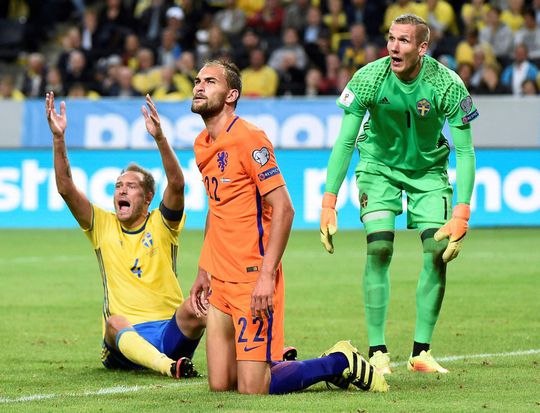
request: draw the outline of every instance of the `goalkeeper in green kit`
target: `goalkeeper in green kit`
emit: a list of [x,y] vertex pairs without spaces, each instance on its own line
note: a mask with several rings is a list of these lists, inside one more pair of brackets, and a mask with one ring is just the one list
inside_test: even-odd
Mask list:
[[[363,283],[369,345],[370,362],[383,374],[391,374],[389,353],[385,341],[385,328],[390,289],[389,268],[392,256],[396,215],[402,213],[402,192],[407,194],[407,226],[418,229],[423,248],[423,264],[416,291],[416,324],[412,353],[407,366],[410,371],[444,373],[448,371],[437,363],[431,354],[430,345],[441,307],[445,289],[447,263],[457,256],[468,227],[470,209],[469,205],[474,185],[475,159],[470,122],[479,115],[470,96],[459,76],[426,54],[429,40],[429,29],[424,20],[409,13],[396,18],[389,29],[387,46],[389,55],[358,70],[343,91],[337,102],[344,112],[341,128],[329,160],[320,224],[322,243],[329,253],[334,251],[332,236],[337,232],[336,198],[345,176],[355,147],[359,150],[360,159],[355,171],[359,190],[360,214],[367,236],[367,257]],[[456,153],[457,193],[456,206],[452,208],[453,192],[447,172],[450,149],[442,131],[446,119],[449,123]],[[361,121],[368,110],[369,116],[361,131]]]

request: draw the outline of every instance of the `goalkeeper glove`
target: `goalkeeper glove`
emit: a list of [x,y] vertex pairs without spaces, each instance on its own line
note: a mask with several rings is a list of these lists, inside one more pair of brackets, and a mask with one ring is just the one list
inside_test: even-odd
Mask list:
[[462,242],[468,230],[468,221],[470,217],[470,206],[466,204],[458,204],[454,209],[451,219],[435,233],[434,237],[435,241],[439,241],[445,238],[449,238],[449,243],[442,257],[444,262],[447,263],[457,257],[460,251]]
[[332,254],[334,251],[332,237],[337,231],[337,214],[335,207],[337,199],[337,195],[327,192],[325,192],[323,196],[320,224],[320,239],[325,249]]

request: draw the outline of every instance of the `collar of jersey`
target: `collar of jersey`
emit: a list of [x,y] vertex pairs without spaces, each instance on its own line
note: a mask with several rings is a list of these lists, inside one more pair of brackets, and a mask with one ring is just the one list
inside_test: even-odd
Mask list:
[[149,215],[147,215],[147,216],[140,228],[133,230],[128,230],[121,226],[121,229],[123,233],[128,234],[137,234],[141,232],[145,229],[147,222],[149,218]]
[[[216,141],[223,135],[226,133],[229,133],[231,129],[236,122],[239,118],[239,116],[233,114],[232,118],[227,122],[228,124],[226,128],[220,132],[216,139]],[[214,143],[210,137],[209,133],[206,138],[207,142],[210,144]]]

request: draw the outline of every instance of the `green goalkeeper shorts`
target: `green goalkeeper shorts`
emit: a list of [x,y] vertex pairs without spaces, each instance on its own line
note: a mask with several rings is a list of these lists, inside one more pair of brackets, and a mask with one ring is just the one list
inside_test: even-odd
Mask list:
[[365,214],[378,211],[391,211],[398,215],[402,213],[405,202],[402,194],[406,193],[407,223],[408,228],[416,228],[421,224],[429,223],[443,225],[451,217],[453,189],[449,182],[447,171],[405,171],[396,169],[374,162],[361,160],[356,169],[356,178],[359,191],[360,213],[361,220]]

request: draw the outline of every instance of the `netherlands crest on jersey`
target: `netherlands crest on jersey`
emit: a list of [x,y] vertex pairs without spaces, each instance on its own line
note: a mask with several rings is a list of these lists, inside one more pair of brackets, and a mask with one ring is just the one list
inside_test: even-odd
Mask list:
[[424,98],[417,102],[416,106],[417,112],[421,117],[425,117],[429,112],[431,108],[431,104],[428,100]]
[[218,166],[221,172],[223,172],[228,163],[228,153],[225,151],[220,151],[222,152],[218,152],[217,157]]
[[145,247],[150,248],[153,246],[153,241],[152,236],[150,232],[146,232],[143,237],[141,242]]
[[265,147],[260,148],[262,149],[257,149],[252,152],[252,156],[255,161],[262,166],[263,166],[268,162],[270,158],[270,154],[269,150]]

